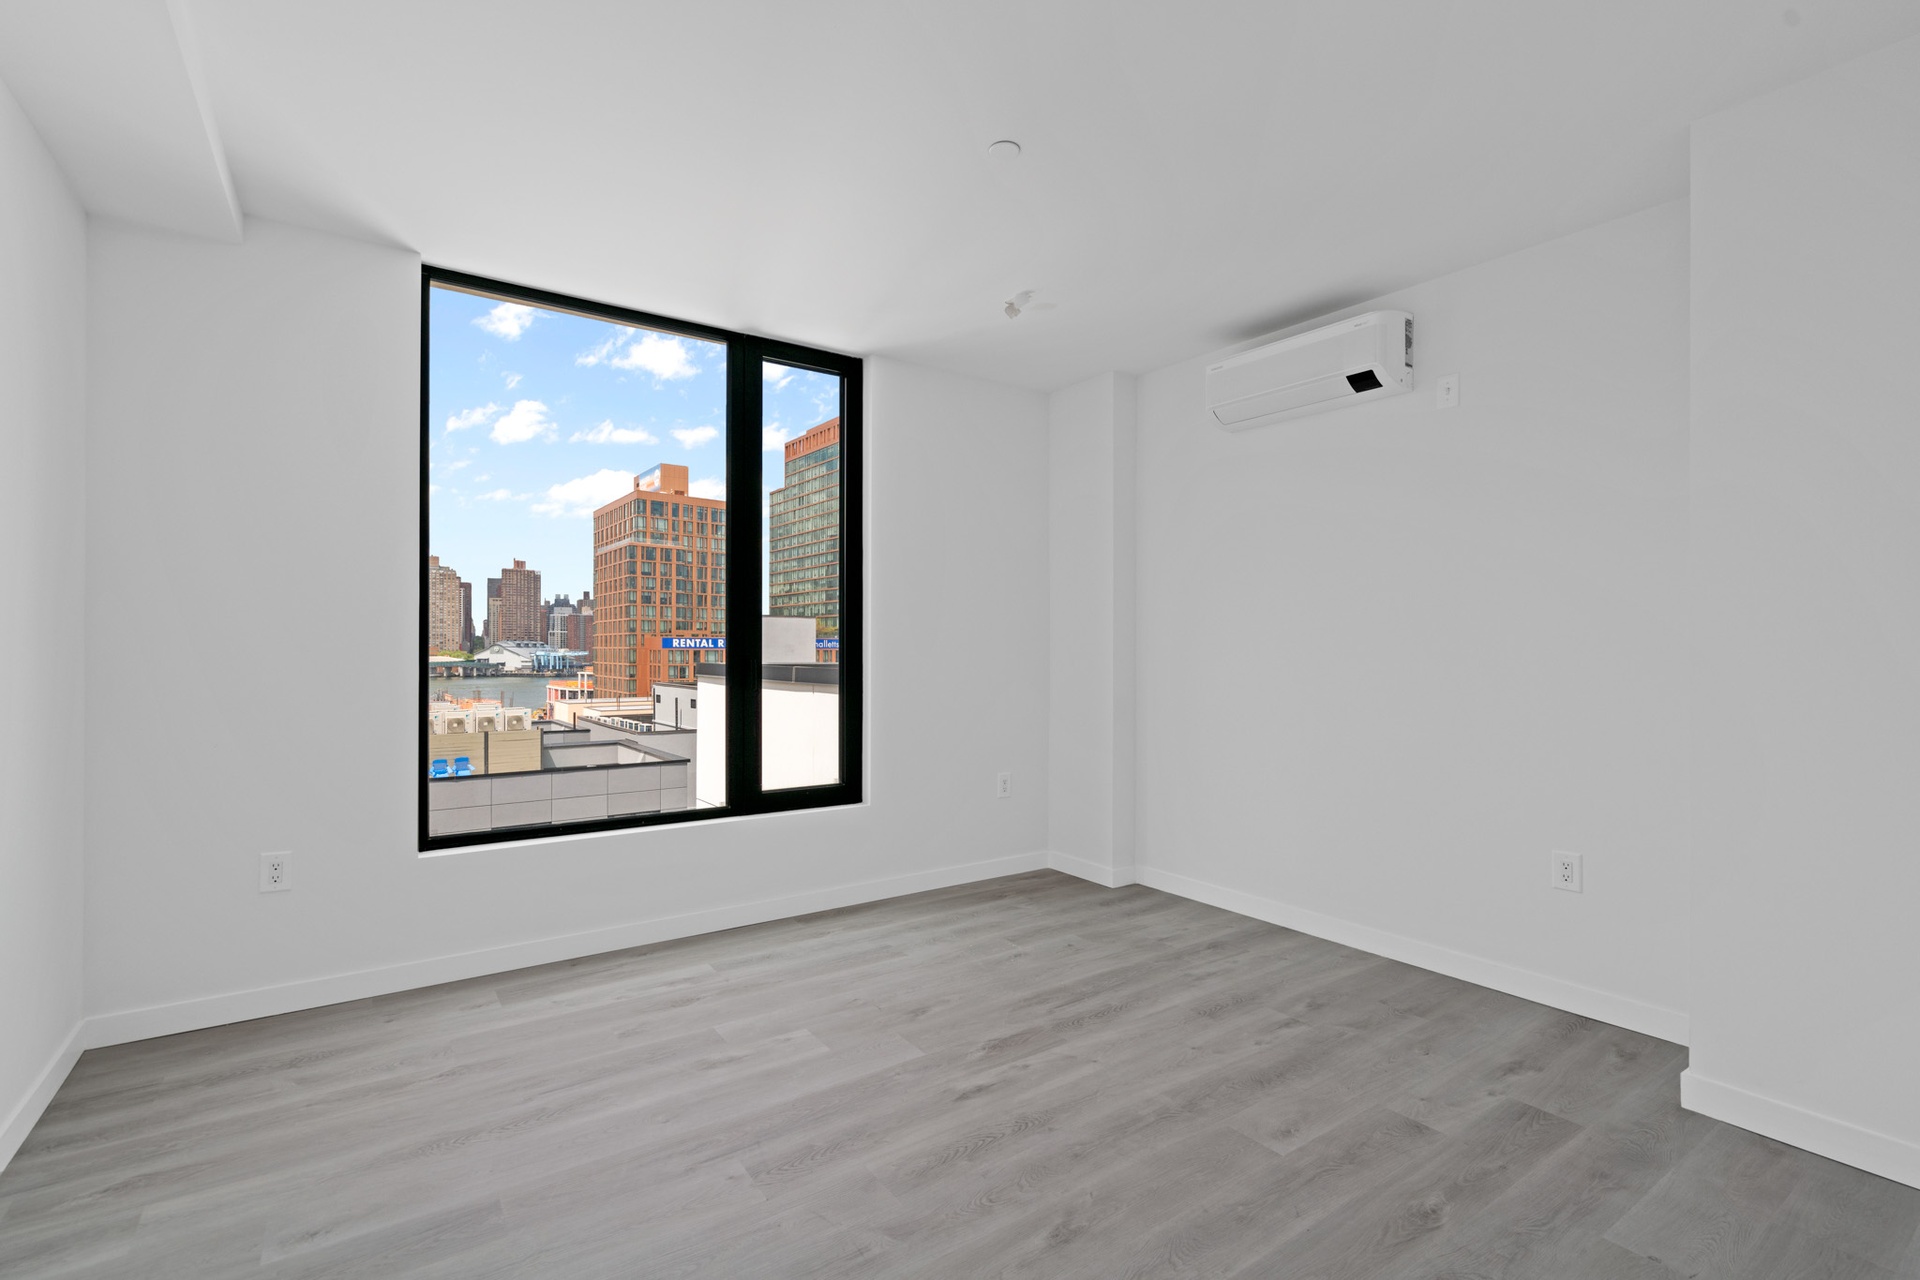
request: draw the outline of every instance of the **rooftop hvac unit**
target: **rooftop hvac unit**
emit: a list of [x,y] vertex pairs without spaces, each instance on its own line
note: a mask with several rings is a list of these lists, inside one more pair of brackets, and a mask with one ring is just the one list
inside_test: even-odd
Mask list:
[[1273,342],[1209,364],[1206,373],[1206,407],[1219,425],[1228,430],[1240,430],[1310,414],[1356,402],[1404,393],[1413,389],[1411,358],[1413,317],[1404,311],[1375,311]]
[[484,733],[500,731],[503,727],[501,714],[497,712],[481,712],[476,717],[476,731]]
[[448,733],[468,733],[473,732],[472,718],[470,713],[463,711],[445,713],[443,732]]
[[500,713],[500,729],[507,731],[524,731],[530,728],[530,712],[525,708],[507,709]]

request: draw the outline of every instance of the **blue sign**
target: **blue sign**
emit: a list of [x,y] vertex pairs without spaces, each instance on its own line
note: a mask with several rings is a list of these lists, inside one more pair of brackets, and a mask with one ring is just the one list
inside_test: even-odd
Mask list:
[[[660,647],[664,649],[725,649],[727,645],[725,637],[696,637],[662,636],[660,640]],[[818,639],[814,643],[817,650],[837,650],[841,647],[838,638]]]

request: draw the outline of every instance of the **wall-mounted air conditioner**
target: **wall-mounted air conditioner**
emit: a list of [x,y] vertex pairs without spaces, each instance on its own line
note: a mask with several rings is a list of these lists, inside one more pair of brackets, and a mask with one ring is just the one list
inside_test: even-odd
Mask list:
[[1240,430],[1302,416],[1353,403],[1407,392],[1413,388],[1411,357],[1413,317],[1404,311],[1375,311],[1344,320],[1224,358],[1208,365],[1205,378],[1207,408],[1217,423],[1227,430]]

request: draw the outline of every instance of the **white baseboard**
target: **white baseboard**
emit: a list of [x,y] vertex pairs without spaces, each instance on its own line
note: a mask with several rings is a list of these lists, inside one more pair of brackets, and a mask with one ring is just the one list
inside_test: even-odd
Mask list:
[[89,1016],[79,1032],[81,1048],[96,1048],[392,993],[864,903],[1045,868],[1046,854],[1038,852],[848,884],[781,897],[640,921],[624,925],[313,979]]
[[25,1097],[15,1106],[0,1128],[0,1170],[4,1170],[34,1127],[77,1061],[83,1049],[84,1022],[76,1024],[63,1045],[58,1049]]
[[1044,855],[1047,867],[1111,888],[1136,883],[1132,870],[1119,870],[1098,862],[1050,850]]
[[1135,873],[1137,883],[1345,945],[1682,1045],[1689,1041],[1689,1021],[1686,1013],[1560,979],[1537,972],[1158,869],[1140,866]]
[[1682,1107],[1912,1187],[1920,1188],[1920,1146],[1849,1123],[1714,1080],[1689,1069],[1681,1074]]

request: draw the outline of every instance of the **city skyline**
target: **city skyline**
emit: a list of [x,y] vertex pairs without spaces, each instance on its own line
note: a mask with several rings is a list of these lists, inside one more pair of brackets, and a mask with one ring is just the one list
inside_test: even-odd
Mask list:
[[[688,467],[693,496],[725,500],[725,345],[435,286],[429,293],[428,479],[429,541],[435,555],[469,582],[480,583],[517,559],[541,569],[547,582],[571,595],[593,584],[591,517],[593,510],[631,488],[634,479],[662,461]],[[768,491],[780,483],[780,450],[787,440],[839,412],[838,376],[764,365],[762,446],[773,453],[763,468],[762,519]]]

